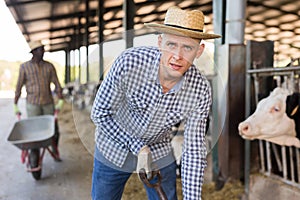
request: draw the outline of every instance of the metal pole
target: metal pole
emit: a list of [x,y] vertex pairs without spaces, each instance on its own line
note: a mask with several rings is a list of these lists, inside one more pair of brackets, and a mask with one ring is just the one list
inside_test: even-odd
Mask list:
[[65,69],[65,84],[69,83],[70,81],[70,52],[69,50],[65,50],[65,66],[66,64]]
[[246,4],[246,0],[227,0],[226,3],[226,34],[225,43],[230,44],[243,44],[244,42],[245,22]]
[[[216,143],[214,147],[212,147],[212,169],[213,175],[212,179],[216,182],[218,178],[219,172],[218,144],[217,143],[219,132],[221,129],[219,124],[218,113],[218,88],[219,90],[218,85],[219,80],[218,79],[219,75],[213,78],[212,82],[213,94],[212,113],[213,117],[212,118],[212,137],[213,145],[216,141]],[[217,34],[223,35],[225,23],[224,25],[224,12],[225,14],[224,5],[224,1],[222,0],[220,1],[213,1],[213,16],[214,32]],[[214,50],[214,60],[216,72],[215,70],[216,75],[218,73],[217,69],[219,65],[218,64],[218,49],[224,40],[224,36],[222,39],[215,39],[214,42],[215,47]]]
[[134,24],[135,8],[135,4],[133,0],[124,0],[123,9],[125,15],[123,19],[123,25],[125,30],[124,35],[126,47],[127,48],[133,47],[134,29]]
[[65,76],[64,83],[67,84],[68,83],[67,79],[68,67],[68,62],[67,58],[68,60],[67,52],[65,49]]
[[98,0],[98,36],[99,54],[99,80],[103,80],[104,76],[104,66],[103,49],[103,45],[104,37],[103,33],[104,27],[104,22],[103,18],[104,12],[104,1],[102,0]]
[[[250,117],[251,109],[251,74],[247,73],[247,72],[251,67],[251,59],[249,46],[247,46],[246,49],[246,70],[245,77],[246,75],[245,90],[245,117],[246,119],[249,115]],[[245,195],[246,199],[249,199],[249,191],[250,173],[250,153],[251,149],[250,142],[249,140],[245,140],[245,152],[244,175]]]
[[80,19],[82,18],[78,17],[78,25],[76,31],[77,32],[76,39],[78,43],[77,42],[78,46],[77,44],[78,50],[78,65],[79,63],[78,68],[78,82],[81,83],[81,54],[80,45],[80,41],[82,38],[80,37],[81,33],[80,35],[80,30],[82,26],[81,21]]
[[90,81],[89,80],[89,56],[88,58],[89,52],[88,48],[89,46],[89,29],[88,31],[89,25],[89,15],[90,9],[89,4],[89,0],[86,0],[85,3],[85,17],[86,21],[85,26],[85,33],[86,49],[86,82]]

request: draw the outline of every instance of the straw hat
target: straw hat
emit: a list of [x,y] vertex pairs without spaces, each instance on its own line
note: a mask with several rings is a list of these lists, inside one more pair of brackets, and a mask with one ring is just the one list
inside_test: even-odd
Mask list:
[[28,43],[30,48],[30,52],[31,52],[35,49],[39,47],[45,46],[40,42],[42,41],[31,41]]
[[145,23],[145,26],[151,27],[159,32],[173,34],[188,37],[199,39],[212,39],[221,37],[220,35],[214,34],[205,33],[203,32],[204,24],[204,17],[203,13],[199,10],[195,10],[189,11],[183,10],[178,7],[174,6],[173,6],[168,9],[165,17],[164,24],[149,23]]

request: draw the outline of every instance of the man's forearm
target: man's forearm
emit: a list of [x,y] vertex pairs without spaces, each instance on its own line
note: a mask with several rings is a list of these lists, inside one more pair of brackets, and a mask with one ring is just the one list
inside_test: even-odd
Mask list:
[[19,99],[20,95],[15,95],[14,102],[14,104],[17,104]]

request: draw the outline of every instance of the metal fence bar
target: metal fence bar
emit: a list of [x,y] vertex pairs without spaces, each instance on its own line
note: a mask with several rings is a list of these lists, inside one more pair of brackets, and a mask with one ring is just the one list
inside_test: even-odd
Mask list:
[[[266,170],[265,165],[265,157],[264,152],[263,141],[259,140],[259,150],[260,156],[261,170],[263,174]],[[259,99],[258,100],[259,87],[259,83],[258,79],[257,74],[253,74],[254,80],[254,86],[255,90],[254,88],[255,94],[255,103],[257,106]],[[255,64],[253,67],[256,68]]]
[[283,178],[286,179],[287,179],[287,163],[286,152],[286,148],[285,146],[281,146],[282,159],[283,167]]
[[294,182],[295,182],[295,174],[294,167],[294,163],[293,156],[294,158],[293,153],[293,147],[289,147],[289,151],[290,165],[291,177],[291,181]]
[[247,70],[247,73],[252,74],[260,74],[268,76],[271,75],[278,73],[279,74],[283,72],[285,73],[287,72],[291,72],[300,71],[300,66],[294,66],[290,67],[285,67],[269,68],[252,69]]
[[267,174],[270,175],[271,173],[272,168],[271,157],[270,142],[266,142],[266,151],[267,157],[266,155],[267,159]]
[[296,149],[296,156],[297,168],[298,182],[300,185],[300,160],[299,149],[296,148],[295,151]]
[[266,171],[265,166],[264,152],[263,141],[261,140],[259,140],[259,148],[260,158],[261,168],[261,172],[264,173]]
[[272,149],[272,150],[274,153],[276,161],[278,168],[278,169],[281,173],[283,169],[282,170],[282,166],[279,154],[277,149],[274,143],[271,143]]

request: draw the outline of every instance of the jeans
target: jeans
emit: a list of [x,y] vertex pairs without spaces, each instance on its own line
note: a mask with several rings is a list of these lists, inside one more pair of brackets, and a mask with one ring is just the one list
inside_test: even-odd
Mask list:
[[[91,195],[93,200],[120,200],[122,196],[126,182],[130,177],[136,166],[136,156],[129,154],[126,160],[124,166],[126,167],[126,171],[119,168],[118,170],[116,166],[112,167],[113,164],[106,160],[101,153],[97,148],[95,148],[94,165],[92,179],[92,190]],[[177,200],[176,185],[176,167],[175,160],[168,165],[160,169],[162,180],[161,185],[166,195],[168,200]],[[154,188],[150,188],[144,185],[149,200],[158,200],[159,198]],[[171,157],[173,160],[172,153],[166,157]],[[131,172],[127,172],[129,168],[131,168]],[[142,182],[138,182],[137,184],[142,184]],[[155,178],[153,181],[156,182]]]

